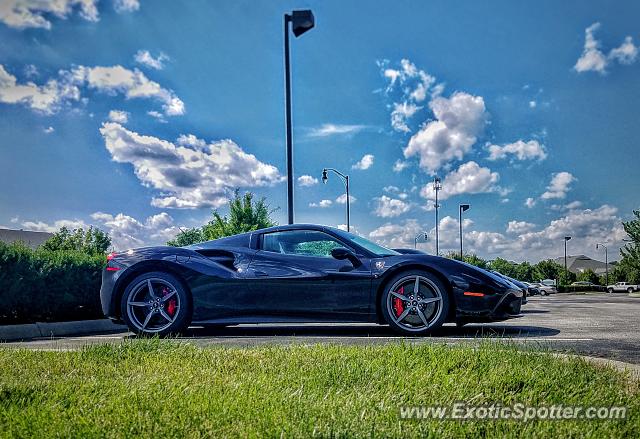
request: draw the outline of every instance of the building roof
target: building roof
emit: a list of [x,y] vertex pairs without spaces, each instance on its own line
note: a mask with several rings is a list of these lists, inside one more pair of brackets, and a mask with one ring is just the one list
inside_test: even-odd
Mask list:
[[[567,270],[573,273],[578,274],[588,269],[590,269],[599,275],[606,273],[606,264],[605,263],[588,257],[584,255],[574,255],[572,256],[567,256]],[[556,262],[564,266],[564,257],[555,258],[555,262]],[[613,270],[614,265],[609,262],[608,267],[609,271]]]
[[52,233],[20,230],[4,229],[0,229],[0,241],[7,243],[12,243],[17,241],[21,241],[29,247],[34,249],[41,245],[54,235]]

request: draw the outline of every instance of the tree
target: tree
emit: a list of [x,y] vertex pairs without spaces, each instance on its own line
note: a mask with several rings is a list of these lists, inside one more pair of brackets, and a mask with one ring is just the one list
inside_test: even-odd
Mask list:
[[87,230],[80,228],[70,231],[67,227],[63,227],[57,232],[42,245],[42,249],[52,251],[77,251],[91,255],[97,255],[106,253],[111,243],[111,239],[106,233],[99,229],[91,227]]
[[235,190],[233,198],[229,200],[229,216],[223,216],[216,210],[212,211],[213,219],[202,227],[184,230],[179,233],[174,240],[167,242],[167,245],[176,246],[183,246],[205,241],[247,232],[276,225],[270,216],[275,211],[269,209],[264,197],[254,202],[254,194],[247,192],[241,197],[238,190]]
[[579,281],[583,281],[590,282],[594,284],[599,284],[600,280],[598,276],[594,271],[590,269],[586,269],[577,275],[577,280]]
[[514,278],[518,277],[517,269],[517,265],[514,263],[506,260],[502,258],[497,258],[490,262],[490,268],[506,276]]
[[565,270],[563,266],[552,260],[544,260],[537,263],[534,267],[537,280],[552,279],[560,279],[561,273]]
[[534,267],[530,263],[525,261],[521,263],[516,266],[516,274],[515,278],[521,281],[526,282],[536,282],[536,272]]
[[624,246],[620,251],[622,258],[619,264],[620,269],[625,273],[625,280],[629,282],[636,283],[640,283],[640,210],[634,210],[633,212],[635,219],[622,223],[624,229],[631,241]]

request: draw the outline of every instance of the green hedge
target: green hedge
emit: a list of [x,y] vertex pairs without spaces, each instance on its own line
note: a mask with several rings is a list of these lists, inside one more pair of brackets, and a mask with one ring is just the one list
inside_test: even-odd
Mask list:
[[72,251],[58,251],[32,250],[20,244],[6,244],[0,242],[0,324],[29,323],[39,321],[62,321],[91,319],[103,317],[100,306],[99,293],[101,282],[101,272],[107,260],[103,255],[94,256]]

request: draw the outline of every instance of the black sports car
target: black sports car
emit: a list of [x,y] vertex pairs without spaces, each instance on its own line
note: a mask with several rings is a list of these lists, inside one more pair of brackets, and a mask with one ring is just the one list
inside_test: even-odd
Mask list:
[[522,297],[522,291],[508,281],[489,272],[459,261],[423,254],[403,254],[380,246],[359,236],[333,228],[315,225],[290,225],[264,229],[184,247],[147,247],[110,255],[102,277],[101,300],[104,314],[113,320],[125,322],[134,333],[162,335],[179,332],[191,324],[223,326],[247,323],[295,322],[365,322],[386,323],[403,334],[423,335],[450,321],[458,323],[496,321],[519,316]]

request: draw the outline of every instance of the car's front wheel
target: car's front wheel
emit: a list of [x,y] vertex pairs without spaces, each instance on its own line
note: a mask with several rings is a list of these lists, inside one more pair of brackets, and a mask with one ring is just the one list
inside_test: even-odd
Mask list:
[[634,289],[631,287],[627,289],[627,292],[630,294],[634,292]]
[[607,290],[609,294],[610,292],[610,294],[614,292],[614,289],[613,288],[608,288]]
[[383,316],[392,329],[401,333],[413,335],[425,335],[442,326],[448,315],[450,303],[446,288],[438,278],[430,273],[416,270],[398,274],[387,283],[382,295],[380,304]]
[[133,279],[126,288],[121,300],[121,314],[124,321],[132,332],[142,335],[157,335],[162,336],[179,333],[188,327],[191,317],[191,302],[187,291],[180,280],[168,273],[162,272],[149,272],[140,275]]

